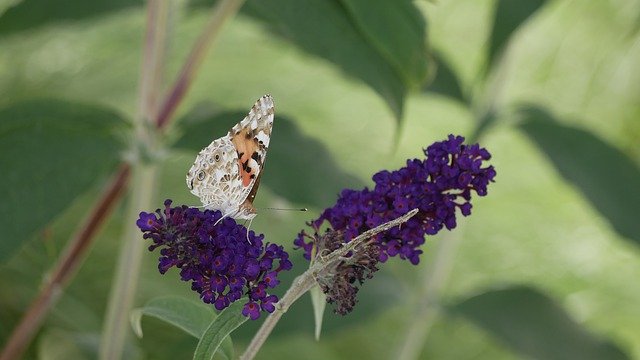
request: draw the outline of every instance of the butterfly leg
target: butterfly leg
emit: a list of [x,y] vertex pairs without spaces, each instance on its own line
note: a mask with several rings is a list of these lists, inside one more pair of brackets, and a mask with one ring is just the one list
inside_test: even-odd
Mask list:
[[220,219],[217,220],[214,224],[214,226],[218,225],[218,223],[219,223],[224,219],[229,216],[229,214],[225,214],[223,213]]
[[[253,218],[252,220],[252,218],[248,220],[249,224],[246,228],[247,241],[251,244],[251,241],[249,239],[249,233]],[[245,223],[246,225],[246,220]]]

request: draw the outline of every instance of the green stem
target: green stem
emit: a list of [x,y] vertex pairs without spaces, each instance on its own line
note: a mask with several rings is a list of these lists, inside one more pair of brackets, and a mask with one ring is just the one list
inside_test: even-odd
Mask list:
[[418,296],[419,300],[415,309],[411,313],[411,319],[405,335],[402,336],[403,342],[399,347],[397,360],[410,360],[419,358],[421,352],[426,338],[431,328],[437,317],[438,311],[438,305],[441,292],[450,274],[459,241],[459,234],[454,235],[449,232],[450,236],[443,236],[440,240],[437,246],[433,262],[427,267],[423,277],[422,286]]
[[129,311],[132,307],[137,288],[138,278],[142,255],[145,245],[140,236],[140,232],[133,219],[137,218],[141,210],[148,209],[152,201],[157,175],[157,165],[141,165],[134,169],[134,176],[130,194],[131,194],[130,202],[126,213],[125,230],[122,239],[121,249],[116,267],[116,272],[107,308],[106,318],[101,340],[100,359],[120,359],[128,331],[129,323]]
[[153,121],[155,102],[160,84],[165,44],[167,40],[166,34],[170,1],[160,0],[149,0],[147,7],[147,21],[141,70],[138,103],[138,113],[135,119],[135,145],[137,151],[132,159],[133,183],[130,189],[129,205],[124,224],[124,228],[116,270],[110,293],[101,340],[99,359],[120,359],[121,357],[129,327],[128,314],[133,305],[138,279],[144,244],[134,222],[140,211],[151,208],[157,177],[158,166],[155,162],[148,165],[141,159],[148,159],[151,153],[156,151],[155,134],[148,125]]
[[157,150],[153,133],[149,131],[148,123],[155,122],[159,131],[165,127],[189,88],[212,42],[218,35],[223,24],[238,11],[244,0],[222,0],[218,1],[208,22],[192,49],[175,83],[161,104],[157,104],[164,58],[170,2],[165,0],[148,0],[147,25],[143,61],[141,70],[138,115],[136,119],[136,140],[138,149],[142,149],[147,153],[139,154],[132,159],[136,162],[134,183],[131,190],[132,196],[123,238],[114,281],[107,309],[107,313],[101,341],[100,359],[120,359],[128,331],[128,315],[133,303],[137,285],[143,245],[133,219],[137,218],[140,211],[150,208],[157,177],[157,165],[142,165],[138,163],[141,158],[153,159],[152,153]]

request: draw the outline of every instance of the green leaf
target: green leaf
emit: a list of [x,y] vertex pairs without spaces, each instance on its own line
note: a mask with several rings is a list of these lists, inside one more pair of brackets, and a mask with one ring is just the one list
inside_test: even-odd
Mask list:
[[311,288],[309,292],[311,299],[314,312],[315,328],[315,338],[317,342],[320,337],[322,327],[323,317],[324,312],[326,307],[326,295],[322,291],[318,285]]
[[518,353],[527,358],[544,359],[579,359],[583,360],[594,359],[628,359],[627,355],[614,345],[595,336],[573,320],[555,301],[537,290],[526,286],[515,286],[497,290],[490,290],[468,298],[448,307],[451,312],[462,316],[489,332]]
[[[201,302],[196,302],[182,297],[174,296],[166,296],[152,299],[146,303],[144,307],[132,310],[130,318],[132,327],[135,333],[138,337],[142,337],[142,330],[141,321],[143,315],[154,317],[178,328],[197,339],[201,339],[211,322],[218,317],[212,307]],[[216,356],[221,359],[233,359],[233,345],[230,337],[226,337],[223,342]]]
[[[414,88],[421,86],[427,75],[427,57],[425,25],[423,15],[413,6],[412,1],[402,0],[397,0],[393,2],[385,1],[359,0],[340,0],[342,4],[346,9],[353,23],[362,36],[396,71],[407,85]],[[394,31],[389,31],[390,27]]]
[[0,16],[0,35],[6,35],[52,23],[63,21],[72,21],[95,17],[126,8],[131,7],[142,7],[144,2],[140,0],[94,0],[90,1],[80,0],[22,0],[21,2],[10,8]]
[[491,70],[495,65],[495,61],[502,53],[513,33],[528,19],[545,4],[546,0],[520,0],[516,1],[510,0],[498,0],[495,6],[492,31],[490,38],[490,43],[487,64],[487,70]]
[[[291,119],[276,113],[270,146],[267,155],[264,174],[260,185],[268,187],[276,194],[292,202],[310,206],[323,207],[335,201],[335,194],[345,187],[359,187],[364,186],[360,180],[341,169],[332,159],[331,155],[322,143],[312,138],[303,135]],[[200,110],[202,114],[198,115],[194,112],[179,121],[183,135],[175,142],[175,147],[192,150],[194,154],[210,144],[212,140],[226,134],[228,130],[246,115],[246,111],[216,113]]]
[[305,1],[291,0],[274,0],[266,2],[261,0],[249,0],[243,10],[247,14],[265,22],[269,29],[291,41],[305,51],[333,62],[349,75],[364,81],[385,100],[398,120],[402,117],[403,107],[407,92],[425,81],[426,75],[427,54],[426,47],[426,25],[419,11],[410,0],[389,1],[385,0],[309,0]]
[[80,360],[85,359],[91,359],[90,355],[80,347],[74,334],[58,329],[50,329],[41,336],[38,342],[38,360],[55,360],[76,359]]
[[562,176],[577,187],[587,199],[611,224],[618,233],[640,245],[640,221],[638,221],[638,206],[640,202],[640,168],[622,152],[587,131],[560,124],[549,114],[542,109],[534,107],[525,107],[520,110],[524,117],[524,121],[521,125],[522,130],[529,136],[548,157]]
[[476,120],[473,132],[468,139],[469,143],[473,143],[478,142],[480,138],[487,130],[491,128],[498,119],[498,115],[493,107],[490,107],[483,112],[478,116],[476,114]]
[[470,102],[463,92],[459,79],[459,77],[442,56],[435,52],[432,52],[432,63],[434,66],[435,76],[433,80],[425,87],[424,92],[438,94],[458,101],[469,106]]
[[167,296],[152,299],[146,303],[144,307],[132,310],[131,321],[134,331],[138,337],[142,337],[141,319],[143,315],[152,316],[172,325],[199,339],[211,322],[216,316],[215,312],[212,307],[200,302],[195,302],[185,298],[176,296]]
[[240,299],[221,312],[218,316],[209,326],[201,338],[196,348],[193,358],[195,360],[205,360],[212,359],[225,339],[228,338],[230,333],[245,322],[248,318],[242,315],[241,311],[244,305],[244,301]]
[[4,169],[0,181],[0,226],[2,233],[0,244],[0,261],[7,259],[23,242],[47,224],[79,195],[88,190],[90,186],[113,171],[119,162],[124,146],[122,139],[126,124],[118,114],[101,107],[54,100],[34,100],[13,105],[0,110],[0,169]]

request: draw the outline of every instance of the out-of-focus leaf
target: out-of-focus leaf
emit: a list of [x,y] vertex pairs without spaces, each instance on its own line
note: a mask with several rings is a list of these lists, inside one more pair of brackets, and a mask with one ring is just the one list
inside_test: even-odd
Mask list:
[[395,69],[403,79],[404,83],[415,88],[421,86],[427,76],[427,55],[424,18],[418,10],[413,6],[412,1],[404,0],[391,2],[387,1],[357,0],[341,0],[356,27],[360,32],[365,40],[371,44]]
[[618,233],[640,245],[640,223],[638,216],[638,207],[640,203],[640,169],[632,160],[619,150],[586,131],[560,124],[549,114],[540,108],[532,107],[524,107],[521,112],[525,118],[521,128],[540,148],[549,158],[562,176],[577,187],[591,203],[611,224]]
[[59,21],[69,21],[100,16],[115,11],[130,7],[141,6],[145,3],[141,0],[94,0],[90,1],[80,0],[23,0],[14,6],[6,10],[0,17],[0,36],[5,35]]
[[[276,113],[272,135],[265,165],[265,171],[262,176],[261,185],[268,187],[275,193],[292,202],[322,208],[335,201],[335,194],[345,187],[359,187],[363,185],[358,179],[342,170],[332,159],[330,154],[320,142],[304,135],[299,131],[294,122],[286,117]],[[247,115],[245,111],[236,111],[207,115],[189,115],[180,121],[182,136],[177,140],[175,147],[193,150],[195,159],[195,153],[208,145],[213,140],[226,134],[230,128]]]
[[55,100],[34,100],[13,105],[0,110],[0,168],[3,172],[0,176],[0,227],[2,231],[0,246],[0,260],[5,259],[35,232],[41,229],[98,179],[109,174],[119,162],[124,147],[122,137],[126,124],[120,116],[105,108]]
[[315,328],[315,337],[316,341],[319,340],[322,328],[323,316],[326,306],[327,300],[326,296],[322,291],[319,286],[314,286],[309,292],[311,299],[314,312]]
[[463,316],[492,334],[515,351],[528,358],[543,359],[578,359],[582,360],[593,359],[628,359],[627,355],[614,345],[596,337],[575,321],[552,299],[535,289],[525,286],[516,286],[498,290],[491,290],[470,297],[447,308],[453,313]]
[[264,22],[274,32],[288,39],[305,51],[333,62],[348,74],[365,82],[377,92],[386,102],[398,120],[402,117],[403,106],[407,91],[414,88],[425,80],[427,59],[426,45],[426,27],[418,9],[408,0],[389,1],[385,0],[309,0],[305,1],[291,0],[274,0],[266,2],[262,0],[249,0],[242,11]]
[[546,0],[520,0],[516,1],[510,0],[498,0],[495,7],[492,30],[490,40],[489,51],[487,61],[487,71],[491,70],[496,60],[500,55],[513,33],[529,18],[545,4]]
[[435,76],[431,82],[424,88],[424,92],[438,94],[458,101],[464,104],[469,104],[469,101],[463,92],[458,76],[445,59],[437,53],[433,51],[432,56],[432,63],[434,66]]
[[480,116],[477,116],[477,118],[474,129],[472,134],[469,138],[469,142],[472,143],[478,142],[481,136],[494,124],[497,119],[497,114],[495,108],[489,108],[484,111]]
[[[100,333],[87,331],[85,330],[72,332],[58,328],[49,328],[38,338],[37,355],[37,359],[42,360],[51,360],[58,359],[62,360],[73,359],[96,359],[99,355]],[[138,359],[141,355],[141,351],[131,342],[127,339],[122,355],[122,359]],[[25,358],[29,358],[28,354]]]
[[38,360],[55,360],[78,359],[76,360],[91,359],[90,355],[83,351],[78,345],[72,333],[61,330],[54,329],[46,332],[40,339],[38,345]]
[[[202,336],[196,348],[193,358],[195,360],[204,360],[213,359],[225,339],[229,338],[230,333],[249,319],[241,313],[244,303],[242,299],[235,302],[221,312],[215,320],[211,323]],[[233,354],[229,354],[228,360],[232,358]]]
[[[166,296],[152,299],[146,303],[144,307],[135,309],[131,313],[131,323],[135,333],[138,337],[142,337],[142,329],[141,324],[142,316],[145,315],[157,318],[178,328],[200,340],[211,323],[217,316],[212,307],[200,302],[195,302],[181,297],[173,296]],[[233,359],[233,345],[230,337],[227,336],[222,343],[216,357],[220,359]]]

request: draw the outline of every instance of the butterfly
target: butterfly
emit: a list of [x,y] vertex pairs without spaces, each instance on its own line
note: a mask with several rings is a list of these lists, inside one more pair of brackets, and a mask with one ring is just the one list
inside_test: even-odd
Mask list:
[[253,106],[246,117],[232,128],[226,135],[215,140],[209,145],[200,151],[186,176],[186,183],[191,192],[198,197],[206,209],[218,210],[222,211],[222,218],[229,217],[239,219],[252,220],[256,215],[256,210],[252,204],[258,189],[271,134],[274,117],[274,104],[271,95],[263,95]]

